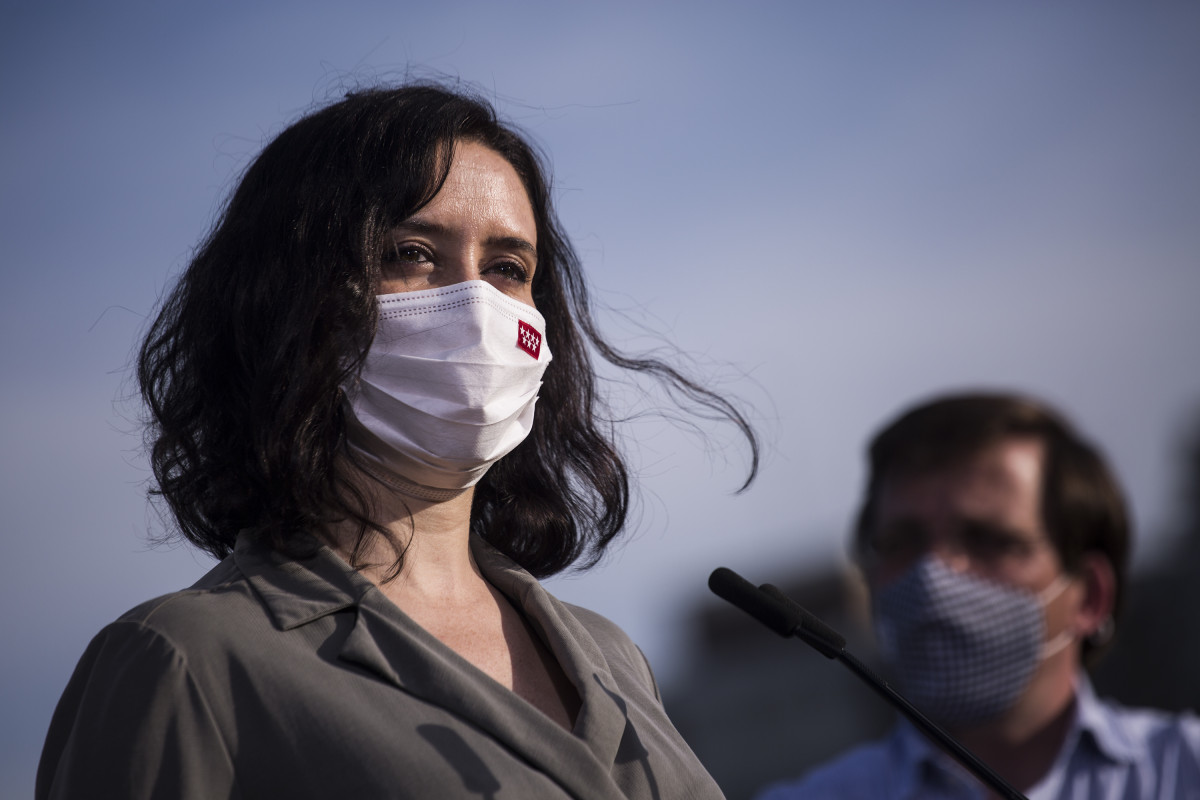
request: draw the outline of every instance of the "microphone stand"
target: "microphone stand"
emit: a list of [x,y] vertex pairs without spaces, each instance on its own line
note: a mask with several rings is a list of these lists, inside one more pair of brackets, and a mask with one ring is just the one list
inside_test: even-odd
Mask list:
[[932,721],[846,649],[844,637],[770,583],[757,587],[731,570],[720,566],[709,577],[709,587],[714,593],[752,616],[785,638],[798,637],[828,658],[840,661],[871,688],[908,718],[918,729],[983,783],[1005,800],[1028,800],[1025,795],[1013,787],[984,762]]

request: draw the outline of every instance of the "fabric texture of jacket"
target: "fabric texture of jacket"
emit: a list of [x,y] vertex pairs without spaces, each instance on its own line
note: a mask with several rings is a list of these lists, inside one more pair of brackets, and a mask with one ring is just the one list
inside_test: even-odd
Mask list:
[[582,700],[573,731],[567,731],[434,638],[326,547],[307,560],[285,557],[243,532],[234,552],[192,587],[140,605],[104,629],[87,648],[54,714],[38,771],[36,797],[209,798],[571,798],[603,800],[720,799],[721,792],[667,718],[645,657],[617,626],[595,613],[557,601],[529,574],[475,536],[471,550],[484,576],[514,604],[557,660]]

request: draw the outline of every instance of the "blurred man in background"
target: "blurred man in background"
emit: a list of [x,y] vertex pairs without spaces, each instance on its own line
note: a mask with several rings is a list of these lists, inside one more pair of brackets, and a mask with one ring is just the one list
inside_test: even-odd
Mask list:
[[[1125,582],[1130,542],[1128,518],[1119,487],[1100,455],[1056,412],[1037,402],[1005,394],[943,397],[910,410],[877,434],[870,448],[870,475],[855,534],[855,552],[870,589],[873,622],[884,661],[901,692],[1029,798],[1121,798],[1200,797],[1200,720],[1119,707],[1096,698],[1084,669],[1103,651],[1115,633]],[[983,796],[980,784],[904,720],[885,739],[856,749],[795,783],[773,786],[759,800],[807,798],[974,798]]]

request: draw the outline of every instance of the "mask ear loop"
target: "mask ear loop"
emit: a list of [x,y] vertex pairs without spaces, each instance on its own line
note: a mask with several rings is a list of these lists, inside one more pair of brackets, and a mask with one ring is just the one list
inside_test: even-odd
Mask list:
[[[1075,632],[1067,628],[1051,639],[1043,644],[1040,656],[1041,661],[1047,660],[1067,647],[1079,637]],[[1044,613],[1045,608],[1062,594],[1070,583],[1070,579],[1065,574],[1061,574],[1048,586],[1035,596]]]
[[1065,629],[1052,639],[1044,643],[1040,656],[1040,660],[1047,660],[1061,651],[1078,638],[1076,634],[1069,629]]
[[1052,583],[1036,594],[1037,601],[1043,609],[1061,595],[1071,581],[1066,574],[1060,573]]

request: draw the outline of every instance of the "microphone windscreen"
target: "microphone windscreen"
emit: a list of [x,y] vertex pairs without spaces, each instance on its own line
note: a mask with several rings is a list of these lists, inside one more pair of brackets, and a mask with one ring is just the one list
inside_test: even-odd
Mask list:
[[801,624],[801,615],[788,604],[768,595],[733,571],[724,567],[718,567],[710,576],[708,583],[710,589],[716,594],[752,616],[781,636],[790,637]]

